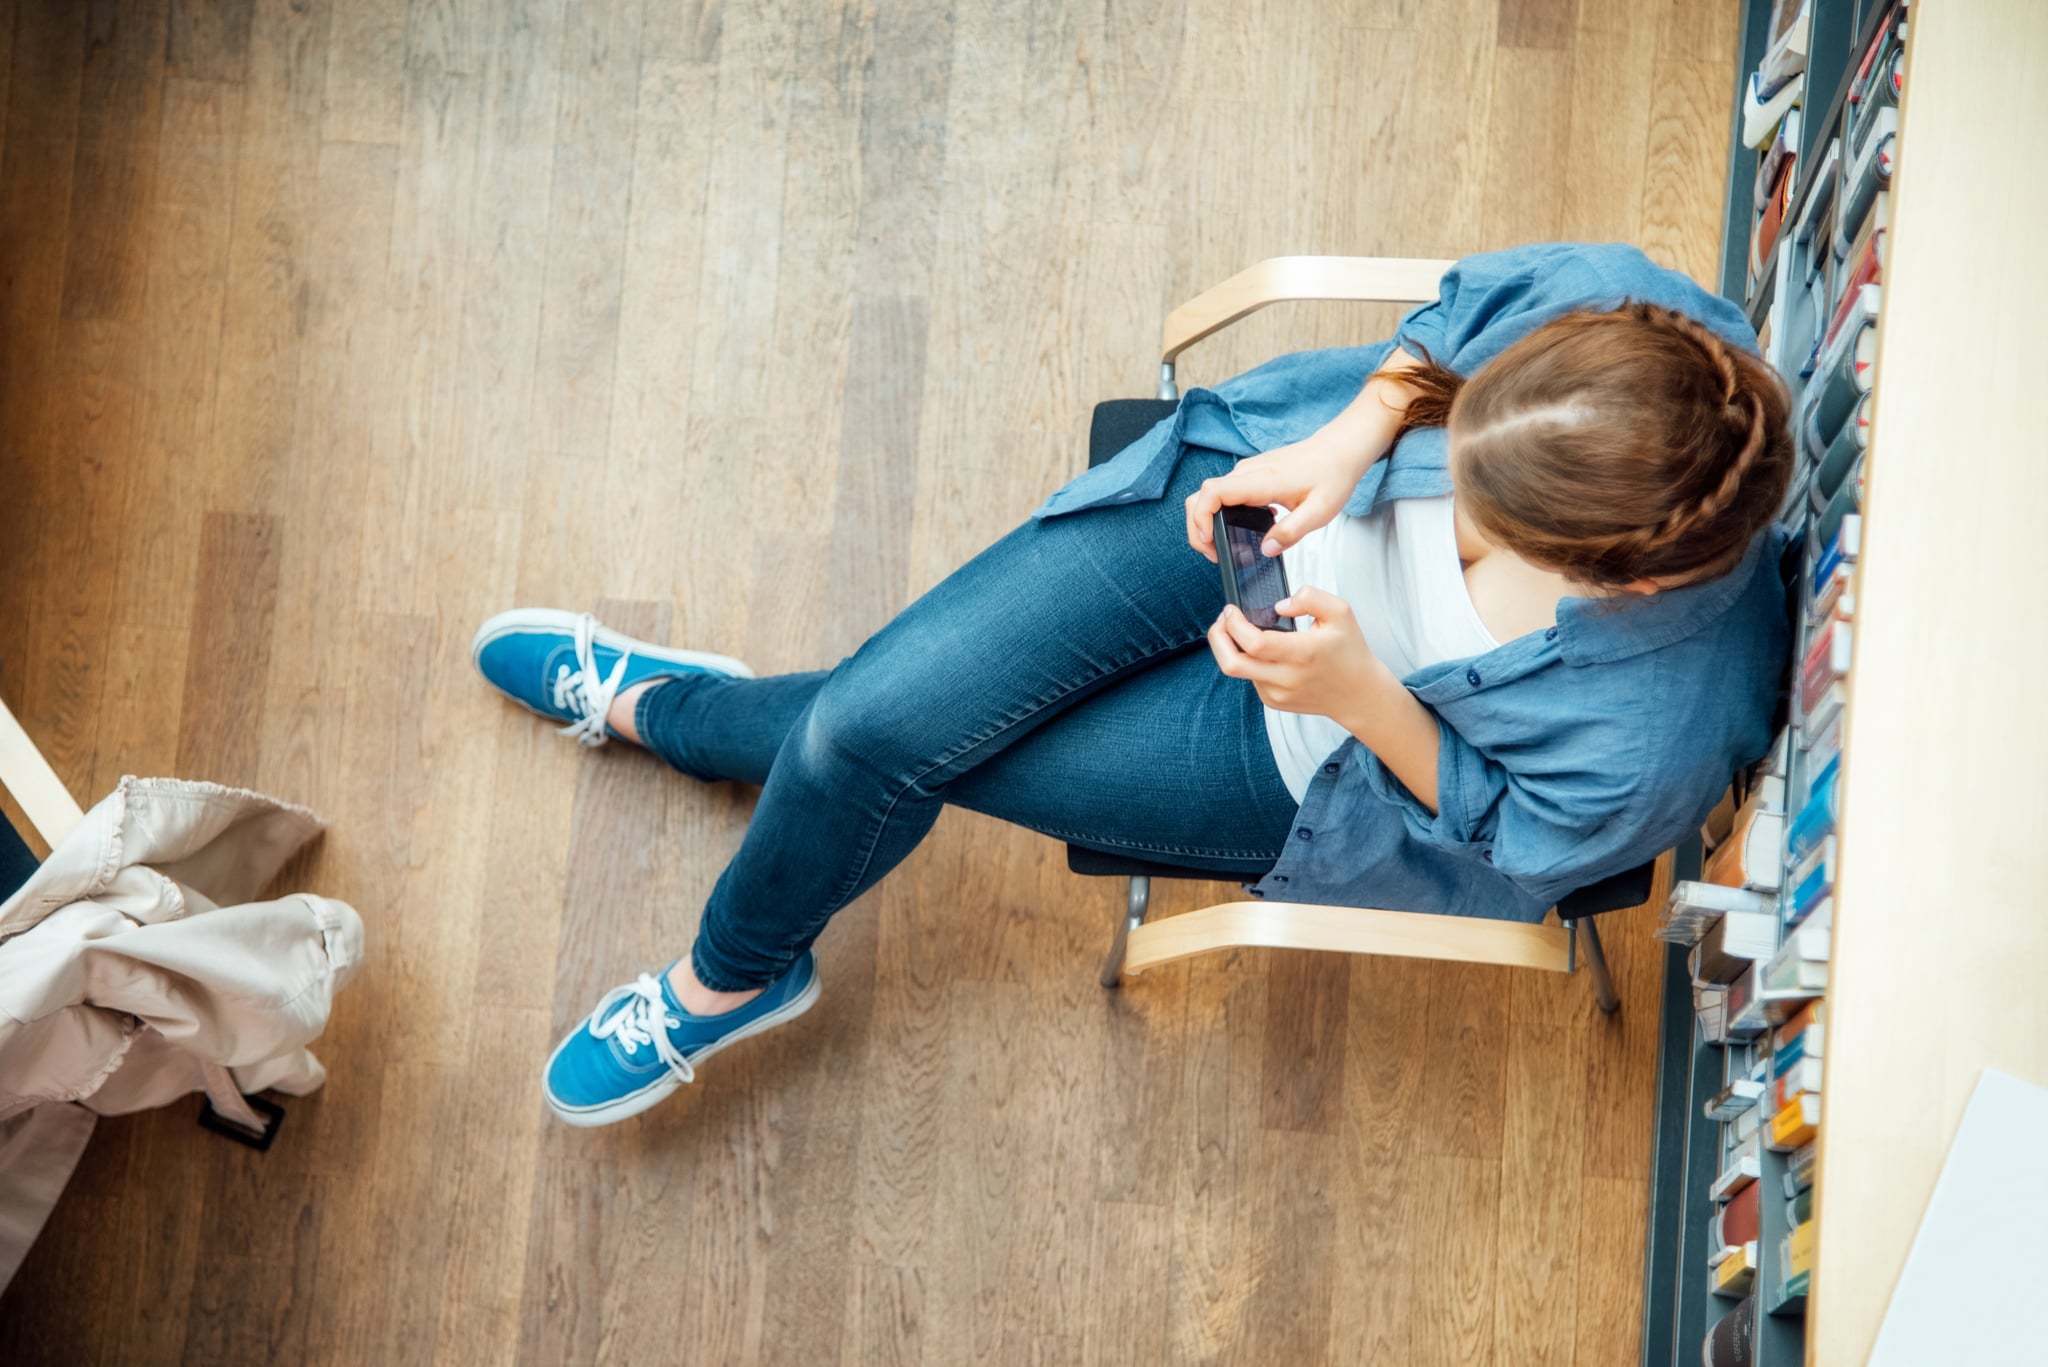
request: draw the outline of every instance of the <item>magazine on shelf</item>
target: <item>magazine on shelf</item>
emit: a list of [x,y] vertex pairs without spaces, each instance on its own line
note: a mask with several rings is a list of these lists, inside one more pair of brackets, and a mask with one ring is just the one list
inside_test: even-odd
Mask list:
[[1824,545],[1836,535],[1848,516],[1860,513],[1866,461],[1859,457],[1854,463],[1851,472],[1815,518],[1814,535],[1820,545]]
[[1729,912],[1768,912],[1775,908],[1775,899],[1763,893],[1726,887],[1699,881],[1684,880],[1673,883],[1654,934],[1656,938],[1689,946],[1695,944],[1712,922]]
[[[1811,737],[1818,738],[1839,721],[1846,701],[1846,685],[1842,680],[1829,685],[1825,691],[1805,708],[1800,727],[1802,738]],[[1824,766],[1815,772],[1826,772]]]
[[[1833,137],[1810,174],[1800,176],[1802,180],[1809,180],[1813,183],[1792,230],[1792,241],[1804,246],[1828,239],[1824,237],[1816,238],[1816,231],[1824,221],[1833,202],[1834,183],[1837,176],[1841,145],[1840,137]],[[1812,284],[1821,269],[1823,254],[1816,250],[1809,259],[1808,284]]]
[[1831,683],[1846,676],[1852,660],[1852,643],[1853,623],[1839,618],[1831,618],[1813,635],[1800,668],[1799,683],[1802,708],[1810,713],[1813,704]]
[[1843,713],[1838,707],[1833,714],[1812,727],[1810,734],[1803,741],[1809,769],[1816,772],[1840,754],[1843,725]]
[[1788,829],[1787,858],[1796,862],[1818,847],[1821,841],[1834,833],[1838,812],[1839,759],[1826,765],[1812,781],[1806,801]]
[[1726,913],[1707,929],[1687,959],[1694,981],[1703,985],[1725,986],[1734,982],[1754,961],[1769,957],[1777,949],[1779,917],[1770,911]]
[[1821,1121],[1821,1097],[1815,1093],[1803,1093],[1791,1099],[1773,1118],[1763,1144],[1774,1152],[1787,1152],[1797,1149],[1812,1140]]
[[1853,587],[1854,570],[1851,564],[1838,564],[1833,572],[1823,578],[1816,578],[1814,585],[1815,596],[1809,602],[1806,619],[1810,626],[1834,615],[1853,620],[1855,613],[1855,597]]
[[1845,519],[1835,536],[1825,543],[1814,567],[1814,602],[1818,602],[1824,591],[1826,583],[1838,570],[1855,563],[1860,547],[1861,516],[1850,516]]
[[1809,493],[1810,500],[1817,510],[1824,507],[1837,491],[1868,445],[1871,415],[1871,396],[1867,391],[1858,396],[1855,407],[1832,441],[1823,448],[1816,448],[1818,458]]
[[1853,154],[1845,155],[1840,207],[1836,219],[1835,255],[1838,259],[1847,257],[1855,237],[1872,211],[1880,193],[1889,187],[1896,165],[1897,108],[1879,109],[1864,130]]
[[1710,1192],[1716,1201],[1724,1201],[1743,1187],[1756,1180],[1761,1175],[1761,1136],[1753,1136],[1726,1158]]
[[1773,0],[1768,43],[1758,71],[1766,88],[1774,91],[1805,72],[1809,48],[1812,12],[1812,0]]
[[1897,106],[1903,88],[1904,44],[1907,30],[1904,9],[1894,12],[1873,36],[1859,62],[1846,99],[1845,118],[1854,139],[1878,108]]

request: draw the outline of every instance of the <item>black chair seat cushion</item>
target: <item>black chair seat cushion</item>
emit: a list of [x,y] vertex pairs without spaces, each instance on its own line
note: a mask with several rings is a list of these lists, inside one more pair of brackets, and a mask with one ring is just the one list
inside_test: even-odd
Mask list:
[[1215,870],[1168,864],[1128,855],[1108,853],[1069,843],[1067,847],[1067,860],[1070,871],[1085,876],[1108,877],[1142,877],[1248,883],[1260,876],[1240,870]]
[[1091,468],[1108,461],[1177,409],[1178,403],[1172,400],[1131,399],[1105,401],[1096,405],[1092,418],[1089,441],[1089,464]]
[[[1067,866],[1077,875],[1101,877],[1139,877],[1248,883],[1256,878],[1241,871],[1205,870],[1165,864],[1125,855],[1107,853],[1071,844],[1067,846]],[[1557,909],[1560,920],[1566,922],[1640,905],[1649,898],[1654,879],[1655,862],[1651,861],[1588,885],[1560,899]]]
[[1581,888],[1561,899],[1556,906],[1560,920],[1567,922],[1611,911],[1635,907],[1649,900],[1654,879],[1656,861],[1652,860]]

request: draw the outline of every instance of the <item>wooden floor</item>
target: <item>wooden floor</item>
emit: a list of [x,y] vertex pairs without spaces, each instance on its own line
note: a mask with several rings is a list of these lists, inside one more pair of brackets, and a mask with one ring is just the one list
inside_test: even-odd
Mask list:
[[[473,624],[509,604],[601,605],[614,623],[784,669],[828,664],[1076,471],[1091,403],[1150,391],[1157,325],[1167,306],[1261,256],[1294,251],[1449,256],[1541,237],[1623,238],[1705,278],[1717,238],[1736,6],[1726,0],[1222,0],[948,5],[551,0],[0,0],[0,689],[82,799],[137,771],[241,782],[316,807],[333,831],[293,878],[362,909],[371,950],[321,1049],[333,1076],[261,1157],[196,1131],[190,1107],[107,1122],[0,1312],[0,1360],[34,1363],[1625,1363],[1635,1354],[1657,975],[1642,912],[1608,931],[1627,1004],[1603,1020],[1582,980],[1407,962],[1254,953],[1160,970],[1117,996],[1093,983],[1121,891],[1071,877],[1051,842],[954,812],[906,867],[834,923],[821,945],[825,998],[803,1022],[720,1059],[702,1086],[640,1121],[591,1134],[547,1122],[535,1086],[545,1050],[602,988],[679,950],[748,816],[746,792],[695,787],[632,753],[584,754],[488,694],[465,658]],[[1385,335],[1387,311],[1286,308],[1190,353],[1185,378],[1210,382],[1284,348]],[[1165,891],[1165,911],[1218,900],[1220,887]]]

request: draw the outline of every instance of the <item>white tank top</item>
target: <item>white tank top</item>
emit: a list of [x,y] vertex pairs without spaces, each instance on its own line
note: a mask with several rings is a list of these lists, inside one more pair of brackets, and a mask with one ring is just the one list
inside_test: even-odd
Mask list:
[[[1350,605],[1373,652],[1400,678],[1430,664],[1479,655],[1498,645],[1479,617],[1464,580],[1457,545],[1451,495],[1397,500],[1361,517],[1342,515],[1283,554],[1290,587],[1314,586],[1336,594]],[[1280,774],[1298,803],[1303,800],[1317,769],[1350,736],[1341,725],[1324,716],[1265,709],[1267,735]]]

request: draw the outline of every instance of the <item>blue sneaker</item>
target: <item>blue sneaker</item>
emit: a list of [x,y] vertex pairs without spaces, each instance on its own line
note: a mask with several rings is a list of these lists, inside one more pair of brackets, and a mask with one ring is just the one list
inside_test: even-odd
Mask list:
[[472,659],[486,680],[517,703],[544,717],[566,723],[560,730],[588,746],[602,745],[611,734],[604,720],[618,691],[651,678],[707,673],[750,679],[754,674],[743,662],[721,655],[675,649],[641,641],[604,628],[593,615],[550,609],[517,609],[495,615],[480,626],[472,642]]
[[679,1004],[664,973],[658,978],[646,975],[605,995],[587,1020],[559,1044],[545,1067],[544,1091],[548,1107],[571,1126],[591,1127],[614,1123],[648,1110],[694,1078],[694,1066],[731,1044],[803,1014],[818,998],[820,987],[813,955],[807,951],[784,975],[753,1000],[731,1012],[709,1017],[692,1015]]

